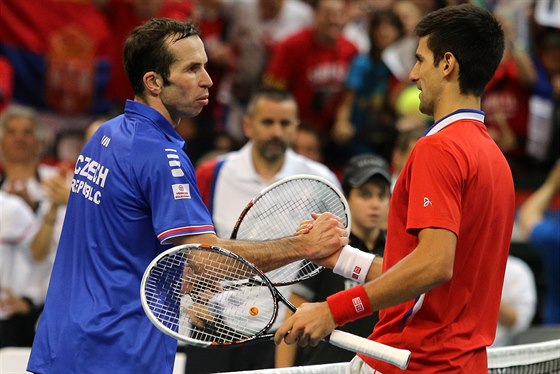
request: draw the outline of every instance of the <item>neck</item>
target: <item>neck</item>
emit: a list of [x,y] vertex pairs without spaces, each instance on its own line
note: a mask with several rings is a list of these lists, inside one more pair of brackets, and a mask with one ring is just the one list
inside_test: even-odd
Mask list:
[[152,108],[157,111],[172,124],[173,127],[176,128],[180,122],[182,118],[174,119],[167,109],[159,99],[156,99],[149,96],[145,98],[136,95],[134,101],[139,102]]
[[252,156],[253,165],[257,174],[268,184],[272,179],[280,170],[284,162],[285,156],[282,157],[274,161],[270,161],[266,160],[259,156],[257,150],[253,145]]
[[8,163],[4,165],[4,169],[5,173],[7,179],[13,180],[34,178],[37,170],[38,164],[34,161],[29,162],[13,163]]
[[368,249],[373,249],[381,231],[379,227],[376,227],[372,229],[366,229],[353,224],[352,227],[352,233],[361,240],[365,243]]
[[464,95],[448,94],[444,93],[441,98],[438,104],[434,109],[434,121],[436,122],[440,120],[444,117],[460,109],[468,109],[481,110],[481,97],[474,95]]

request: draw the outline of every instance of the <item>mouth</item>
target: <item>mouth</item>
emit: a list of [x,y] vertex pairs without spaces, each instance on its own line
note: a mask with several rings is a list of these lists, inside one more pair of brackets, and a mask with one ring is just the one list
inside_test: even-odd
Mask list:
[[202,104],[203,105],[207,105],[209,102],[209,95],[204,95],[196,99],[196,102],[198,102]]

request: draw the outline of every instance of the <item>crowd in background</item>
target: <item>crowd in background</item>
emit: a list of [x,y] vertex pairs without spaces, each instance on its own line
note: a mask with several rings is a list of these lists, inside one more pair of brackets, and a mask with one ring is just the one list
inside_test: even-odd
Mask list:
[[[222,154],[240,149],[247,140],[242,121],[252,95],[264,86],[287,91],[296,99],[300,124],[291,146],[298,153],[327,166],[341,179],[344,166],[354,156],[371,152],[385,159],[396,177],[414,143],[434,121],[418,111],[418,88],[408,80],[408,72],[415,61],[416,40],[413,33],[414,25],[429,11],[468,0],[37,0],[31,1],[5,0],[0,4],[0,205],[0,346],[30,345],[35,322],[40,313],[62,223],[74,163],[86,139],[103,120],[121,113],[126,100],[134,98],[122,62],[122,45],[131,29],[154,16],[195,21],[200,29],[208,56],[208,71],[213,81],[209,104],[198,117],[183,120],[176,129],[187,142],[186,151],[195,166]],[[560,324],[558,269],[559,240],[542,243],[532,231],[539,220],[553,211],[551,233],[560,236],[558,221],[560,173],[553,169],[560,152],[560,0],[471,0],[475,4],[490,9],[501,20],[507,39],[506,53],[492,81],[487,86],[482,103],[488,129],[511,165],[518,194],[518,208],[533,200],[533,208],[541,210],[538,220],[528,207],[513,234],[516,252],[532,270],[527,279],[536,284],[536,299],[528,295],[528,303],[536,305],[521,326],[505,316],[499,321],[509,328],[518,330],[533,324]],[[531,194],[542,185],[550,192],[546,204],[535,204]]]

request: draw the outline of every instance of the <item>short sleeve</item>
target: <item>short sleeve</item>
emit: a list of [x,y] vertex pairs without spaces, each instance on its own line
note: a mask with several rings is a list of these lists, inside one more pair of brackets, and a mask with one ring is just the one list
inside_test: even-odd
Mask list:
[[210,215],[201,197],[197,184],[193,166],[183,150],[176,147],[160,147],[155,150],[147,151],[140,157],[145,158],[136,171],[139,184],[143,185],[146,192],[146,197],[152,211],[152,217],[154,230],[160,242],[164,244],[173,237],[206,233],[215,233]]
[[411,163],[410,190],[409,194],[407,230],[414,232],[428,227],[448,229],[458,235],[460,224],[462,196],[463,175],[465,166],[458,158],[450,145],[438,139],[426,137],[418,142],[412,154],[413,159]]

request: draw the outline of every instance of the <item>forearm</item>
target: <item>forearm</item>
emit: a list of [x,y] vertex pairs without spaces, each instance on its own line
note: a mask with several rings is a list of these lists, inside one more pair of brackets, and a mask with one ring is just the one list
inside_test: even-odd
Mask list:
[[219,238],[215,235],[205,234],[206,235],[185,236],[173,241],[175,245],[191,243],[197,243],[213,245],[226,249],[241,256],[250,262],[254,264],[260,269],[265,272],[276,269],[289,263],[303,259],[305,255],[304,249],[313,244],[307,242],[303,236],[291,237],[281,239],[266,241],[252,241],[225,239]]
[[309,245],[302,240],[302,237],[290,237],[276,240],[264,241],[251,241],[222,239],[218,239],[218,245],[227,249],[243,257],[254,264],[263,271],[270,271],[295,261],[302,260],[305,254],[301,249]]
[[421,261],[413,252],[387,271],[370,282],[366,283],[364,286],[371,304],[374,310],[379,310],[388,307],[400,304],[413,299],[420,295],[445,282],[451,278],[434,271],[432,261]]
[[540,188],[531,195],[521,207],[519,211],[519,221],[522,233],[525,238],[528,238],[535,224],[541,220],[551,201],[556,191],[554,185],[551,183],[545,182]]
[[517,321],[517,317],[516,312],[514,308],[508,305],[502,304],[500,307],[498,318],[500,324],[504,326],[509,329],[512,329],[515,325]]
[[368,282],[363,286],[373,310],[377,310],[396,305],[411,300],[452,278],[456,243],[456,235],[448,230],[440,229],[424,229],[419,234],[419,242],[415,249],[385,272],[381,274],[382,259],[375,259],[368,273]]
[[57,208],[53,205],[45,215],[41,221],[40,226],[31,243],[30,250],[32,259],[35,261],[42,261],[49,255],[52,241],[53,239],[54,227],[56,223]]

